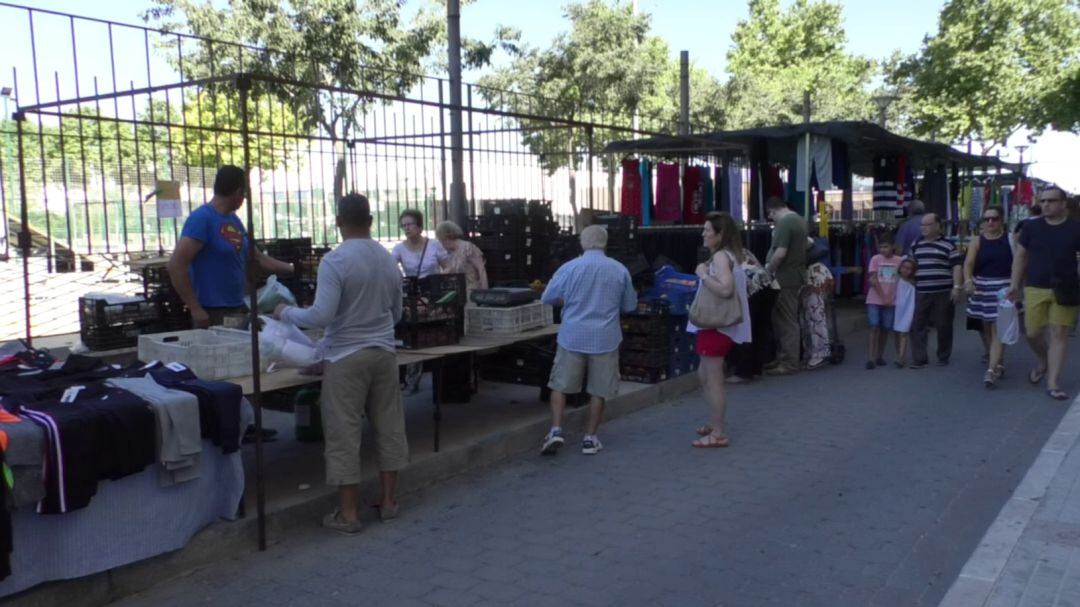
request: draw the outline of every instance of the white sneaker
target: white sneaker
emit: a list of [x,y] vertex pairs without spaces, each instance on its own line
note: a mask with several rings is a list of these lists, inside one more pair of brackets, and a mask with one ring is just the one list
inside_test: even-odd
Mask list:
[[541,455],[555,455],[565,442],[561,430],[553,429],[545,436],[541,451]]
[[595,436],[593,437],[587,437],[583,439],[582,448],[582,453],[588,455],[593,455],[599,452],[603,447],[601,441]]

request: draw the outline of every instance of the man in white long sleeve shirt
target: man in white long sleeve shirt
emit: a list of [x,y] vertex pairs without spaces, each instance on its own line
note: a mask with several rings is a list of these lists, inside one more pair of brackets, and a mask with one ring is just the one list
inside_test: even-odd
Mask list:
[[314,305],[303,309],[281,305],[275,311],[275,317],[304,328],[325,328],[325,362],[321,396],[327,473],[327,483],[338,487],[340,507],[322,519],[324,526],[346,534],[358,533],[361,528],[359,520],[361,471],[359,457],[363,419],[366,414],[374,430],[382,493],[379,504],[380,516],[384,521],[397,517],[398,505],[394,496],[398,473],[409,461],[395,350],[394,327],[402,315],[401,276],[391,255],[370,237],[372,218],[368,200],[363,195],[351,194],[339,200],[336,221],[344,241],[320,261]]

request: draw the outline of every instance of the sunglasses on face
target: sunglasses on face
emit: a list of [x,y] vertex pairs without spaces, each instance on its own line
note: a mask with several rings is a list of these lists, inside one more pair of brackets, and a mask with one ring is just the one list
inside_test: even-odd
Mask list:
[[983,223],[984,222],[997,222],[1001,221],[1001,218],[997,216],[987,216],[982,218]]

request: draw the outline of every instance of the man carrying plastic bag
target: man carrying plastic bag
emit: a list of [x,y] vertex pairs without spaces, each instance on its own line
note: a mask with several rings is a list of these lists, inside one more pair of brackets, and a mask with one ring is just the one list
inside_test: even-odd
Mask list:
[[336,221],[344,241],[320,261],[314,305],[304,309],[282,304],[277,306],[274,317],[304,328],[326,328],[322,356],[325,365],[322,386],[322,417],[325,440],[327,483],[338,487],[339,507],[323,518],[323,526],[345,534],[360,532],[360,467],[359,456],[364,414],[373,426],[382,490],[379,511],[383,521],[396,518],[398,510],[395,494],[398,472],[409,462],[393,328],[402,316],[401,276],[390,254],[370,237],[371,216],[369,202],[363,195],[351,194],[339,200]]

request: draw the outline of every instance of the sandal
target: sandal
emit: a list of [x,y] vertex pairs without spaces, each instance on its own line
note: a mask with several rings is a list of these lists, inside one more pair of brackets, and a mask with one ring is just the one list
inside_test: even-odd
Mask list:
[[1069,398],[1067,393],[1059,389],[1051,389],[1046,392],[1050,397],[1056,400],[1063,401]]
[[1005,374],[1005,367],[1003,364],[999,364],[994,367],[994,372],[997,379],[1003,378]]
[[1028,381],[1032,384],[1039,384],[1044,378],[1046,374],[1046,369],[1033,369],[1029,374]]
[[997,379],[997,375],[995,371],[988,369],[985,373],[983,381],[984,385],[987,389],[993,388]]
[[712,434],[713,430],[710,426],[706,425],[697,428],[695,431],[698,435],[704,437]]
[[696,448],[725,448],[729,446],[730,442],[727,436],[719,436],[710,433],[692,442],[692,446]]

